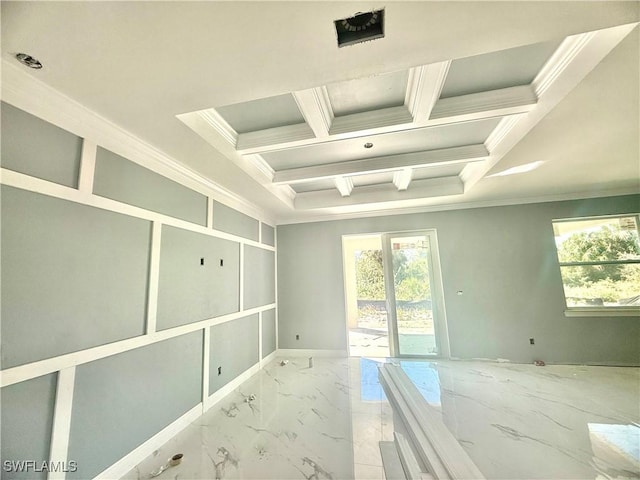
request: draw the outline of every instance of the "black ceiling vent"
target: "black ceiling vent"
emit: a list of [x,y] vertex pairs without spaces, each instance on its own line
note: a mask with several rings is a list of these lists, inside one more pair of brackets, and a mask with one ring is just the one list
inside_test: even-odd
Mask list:
[[360,13],[348,18],[334,21],[336,29],[339,48],[340,47],[351,45],[384,37],[384,9],[365,13]]

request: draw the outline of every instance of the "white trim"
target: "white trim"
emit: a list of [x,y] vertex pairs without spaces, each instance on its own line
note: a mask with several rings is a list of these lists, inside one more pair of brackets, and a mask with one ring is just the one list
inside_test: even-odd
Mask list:
[[430,120],[445,119],[450,123],[454,121],[466,121],[527,112],[535,107],[537,99],[532,87],[527,85],[457,96],[438,100],[432,110]]
[[595,191],[584,191],[553,195],[489,200],[478,202],[464,202],[449,204],[425,205],[408,207],[391,210],[373,210],[361,212],[319,213],[313,216],[287,218],[286,221],[278,223],[279,226],[297,224],[365,218],[416,214],[482,208],[486,208],[523,205],[537,203],[544,203],[612,197],[638,194],[637,187],[624,188],[599,192]]
[[511,126],[508,135],[503,136],[498,143],[494,143],[489,161],[482,164],[467,166],[464,173],[466,189],[470,189],[478,182],[564,98],[584,79],[586,75],[596,67],[604,58],[638,23],[633,23],[568,37],[562,44],[543,68],[530,87],[535,92],[540,92],[536,106],[518,121]]
[[213,207],[214,198],[210,196],[208,197],[207,198],[207,219],[206,223],[207,228],[212,229],[213,229],[213,214],[214,216]]
[[553,83],[576,58],[579,54],[595,36],[597,32],[589,32],[565,38],[534,79],[532,85],[535,93],[539,98],[543,95]]
[[591,308],[587,307],[583,308],[576,307],[574,308],[567,308],[564,312],[565,317],[618,317],[623,316],[640,317],[640,307],[626,307],[596,308],[598,307]]
[[418,123],[425,122],[429,119],[432,110],[440,95],[451,64],[451,60],[441,62],[412,68],[409,71],[405,100],[405,104],[412,116],[414,122]]
[[406,374],[402,370],[399,365],[387,363],[380,366],[378,378],[382,387],[393,409],[394,420],[401,423],[394,428],[400,427],[401,431],[406,432],[417,458],[421,460],[422,465],[428,468],[428,473],[437,479],[467,479],[471,478],[480,480],[485,478],[476,465],[445,425],[439,412],[428,404]]
[[316,138],[320,138],[327,137],[333,120],[333,113],[328,97],[325,96],[322,88],[313,88],[306,90],[293,92],[292,94],[300,111],[303,115],[307,123],[314,133]]
[[70,132],[78,136],[89,140],[140,165],[196,191],[206,196],[211,195],[223,203],[248,215],[267,220],[273,220],[270,213],[204,176],[177,160],[172,158],[109,120],[101,116],[26,72],[24,68],[3,58],[1,63],[2,77],[2,100]]
[[399,192],[393,184],[387,184],[360,186],[348,197],[342,197],[332,190],[325,190],[298,193],[295,201],[296,209],[301,210],[367,204],[371,204],[441,196],[458,195],[463,194],[465,186],[457,175],[446,177],[430,178],[412,181],[412,189]]
[[524,113],[519,115],[514,115],[503,117],[487,138],[484,144],[488,153],[492,152],[509,133],[521,119],[525,117]]
[[203,330],[203,359],[202,382],[202,398],[201,396],[202,404],[202,413],[205,413],[204,406],[209,395],[209,386],[210,364],[210,349],[211,331],[210,327],[205,327]]
[[238,134],[223,118],[214,108],[213,108],[195,112],[221,135],[228,143],[235,147],[238,139]]
[[[178,115],[175,117],[181,121],[204,139],[207,143],[211,145],[224,156],[232,161],[284,204],[290,208],[293,208],[293,204],[290,189],[282,188],[274,188],[271,184],[271,175],[269,175],[251,158],[247,158],[236,151],[234,147],[231,145],[196,112]],[[272,221],[272,216],[266,219]]]
[[117,478],[121,478],[134,468],[155,451],[161,447],[196,420],[202,413],[202,403],[198,404],[168,426],[163,429],[145,442],[96,476],[95,479],[100,479],[111,480]]
[[336,188],[339,192],[342,197],[346,197],[350,196],[352,191],[354,187],[352,179],[349,177],[336,177],[332,180],[334,180],[334,184]]
[[363,130],[367,130],[398,125],[412,124],[413,118],[407,107],[403,105],[404,106],[392,107],[335,117],[331,126],[330,131],[331,136],[345,133],[358,132],[356,136],[361,136]]
[[103,358],[179,336],[208,327],[239,319],[266,310],[273,309],[276,303],[258,307],[196,322],[153,333],[90,348],[6,369],[0,372],[0,388],[36,377]]
[[269,365],[278,355],[278,353],[277,348],[263,359],[262,360],[262,367],[260,368],[264,368],[264,366]]
[[[55,402],[51,438],[50,453],[49,460],[52,462],[59,462],[66,467],[67,465],[73,400],[75,380],[75,366],[58,371]],[[62,468],[59,472],[48,471],[48,480],[64,480],[66,468]]]
[[299,357],[303,358],[310,357],[337,357],[341,358],[348,357],[348,353],[347,350],[337,350],[315,349],[278,349],[276,351],[278,357]]
[[157,311],[159,284],[160,256],[161,252],[161,244],[162,224],[154,220],[152,229],[151,250],[149,269],[148,296],[146,326],[145,333],[150,334],[156,332]]
[[285,143],[314,138],[314,134],[310,126],[305,123],[278,127],[239,134],[237,144],[237,151],[241,153],[258,153],[249,150],[276,143]]
[[244,311],[244,273],[245,249],[243,244],[240,244],[239,269],[239,309],[241,312]]
[[96,195],[80,192],[75,189],[2,168],[0,172],[0,180],[2,184],[86,205],[151,221],[155,221],[194,232],[247,244],[267,250],[274,251],[275,247],[262,244],[256,241],[203,226],[173,217]]
[[253,167],[257,169],[263,175],[267,182],[271,182],[274,176],[274,171],[271,167],[264,159],[260,154],[257,153],[253,154],[248,154],[241,157],[246,161],[253,165]]
[[306,167],[302,167],[283,170],[276,172],[273,180],[274,184],[292,184],[328,178],[333,178],[343,175],[382,172],[390,171],[410,167],[417,168],[476,162],[485,160],[490,154],[483,143],[463,146],[377,157]]
[[87,193],[92,193],[93,189],[94,177],[96,164],[97,144],[85,138],[83,140],[80,166],[78,182],[78,190]]
[[203,407],[203,411],[206,412],[221,400],[236,389],[243,383],[255,374],[259,372],[260,368],[260,363],[258,362],[249,368],[212,394],[206,399]]
[[399,170],[394,173],[393,179],[393,183],[398,190],[399,191],[403,191],[407,190],[412,180],[413,170],[410,168],[404,168],[406,169]]
[[258,333],[258,347],[259,360],[260,368],[262,368],[263,364],[262,356],[263,350],[263,341],[262,343],[263,335],[263,312],[259,312]]

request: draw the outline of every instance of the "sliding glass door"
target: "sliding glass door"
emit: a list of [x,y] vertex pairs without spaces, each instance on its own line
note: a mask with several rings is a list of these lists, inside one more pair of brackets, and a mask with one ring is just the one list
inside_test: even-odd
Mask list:
[[445,328],[443,315],[441,285],[439,269],[437,262],[437,245],[434,231],[395,233],[382,235],[385,288],[387,299],[391,354],[398,357],[433,356],[448,356],[448,345],[442,334],[446,337],[446,332],[438,331]]

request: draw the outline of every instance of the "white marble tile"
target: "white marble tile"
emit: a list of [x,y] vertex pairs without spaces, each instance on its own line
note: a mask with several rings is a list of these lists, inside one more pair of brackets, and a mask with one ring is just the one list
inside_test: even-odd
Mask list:
[[[637,457],[640,440],[638,402],[639,370],[634,368],[551,366],[544,367],[477,362],[403,362],[403,368],[410,373],[423,394],[442,414],[445,423],[488,479],[599,479],[640,477]],[[393,441],[393,413],[377,382],[376,362],[368,360],[314,358],[314,368],[308,368],[308,359],[291,359],[282,367],[278,358],[222,400],[204,415],[130,472],[126,479],[148,478],[175,453],[184,453],[184,462],[163,472],[156,478],[177,480],[194,479],[384,479],[378,441]]]
[[[446,425],[487,478],[522,479],[547,479],[640,478],[640,463],[638,457],[640,442],[639,388],[640,382],[639,370],[635,368],[520,365],[472,362],[440,362],[432,367],[437,371],[440,388],[440,407]],[[618,443],[635,445],[635,450],[616,445],[611,433],[621,428],[625,431],[618,434]],[[599,437],[595,430],[602,424]]]

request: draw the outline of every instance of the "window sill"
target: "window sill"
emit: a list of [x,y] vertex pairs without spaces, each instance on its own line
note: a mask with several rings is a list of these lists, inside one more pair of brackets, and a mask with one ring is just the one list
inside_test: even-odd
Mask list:
[[640,307],[619,307],[597,308],[584,307],[584,308],[577,307],[575,308],[566,309],[564,313],[566,317],[607,317],[630,316],[635,316],[640,317]]

